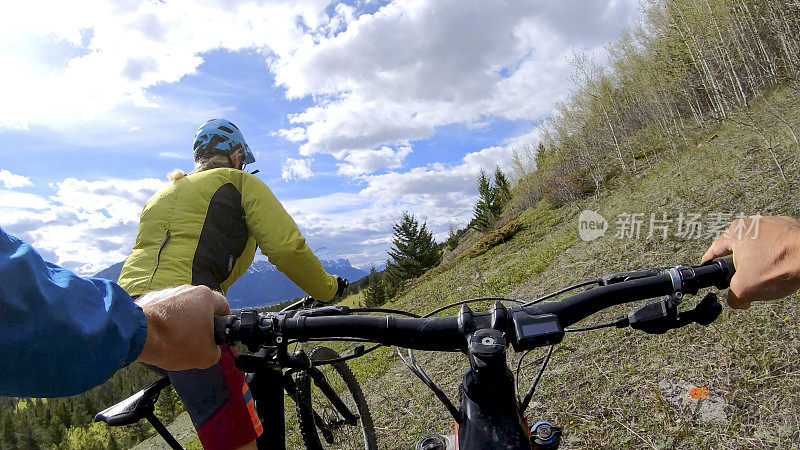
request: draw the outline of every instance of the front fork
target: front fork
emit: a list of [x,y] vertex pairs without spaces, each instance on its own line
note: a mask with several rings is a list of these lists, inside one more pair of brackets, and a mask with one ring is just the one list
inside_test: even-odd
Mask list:
[[[530,443],[533,450],[554,450],[558,449],[561,439],[561,429],[548,422],[537,422],[531,429]],[[455,425],[456,433],[447,435],[443,435],[435,433],[426,435],[416,444],[416,450],[458,450],[457,431],[457,424]]]
[[[503,333],[494,327],[475,330],[469,308],[464,305],[459,314],[459,325],[466,336],[470,367],[464,376],[459,391],[460,407],[453,437],[427,435],[417,444],[417,449],[424,450],[469,449],[490,449],[549,450],[559,448],[561,429],[545,422],[540,422],[529,428],[519,409],[513,376],[506,362],[507,342]],[[501,323],[506,309],[496,302],[492,309],[494,323]]]

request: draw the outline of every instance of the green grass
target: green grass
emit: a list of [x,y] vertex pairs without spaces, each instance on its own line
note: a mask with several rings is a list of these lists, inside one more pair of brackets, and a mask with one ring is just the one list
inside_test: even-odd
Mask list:
[[353,308],[364,307],[364,291],[362,290],[355,294],[350,295],[344,298],[341,302],[337,303],[337,306],[347,306]]

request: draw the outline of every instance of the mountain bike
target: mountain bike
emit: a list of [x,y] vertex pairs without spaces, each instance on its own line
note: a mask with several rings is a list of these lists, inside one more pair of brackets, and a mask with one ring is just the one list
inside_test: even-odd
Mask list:
[[[735,270],[730,256],[713,260],[699,266],[679,266],[614,273],[567,287],[528,302],[500,297],[487,297],[465,300],[441,307],[423,316],[397,310],[378,308],[323,307],[303,314],[293,311],[262,313],[247,311],[215,319],[215,339],[220,343],[240,343],[258,351],[282,349],[289,343],[320,340],[376,343],[368,349],[358,344],[349,355],[311,361],[311,368],[340,363],[366,354],[382,345],[408,348],[407,357],[397,350],[402,360],[414,374],[424,382],[444,405],[455,421],[454,435],[427,434],[417,444],[418,450],[483,449],[557,449],[560,443],[562,428],[543,421],[530,426],[524,414],[556,344],[560,343],[567,332],[587,331],[607,327],[629,327],[656,335],[693,323],[708,325],[723,311],[714,293],[708,293],[693,309],[678,311],[686,295],[696,295],[700,289],[710,287],[727,288]],[[458,390],[459,407],[455,405],[424,371],[414,357],[414,350],[441,351],[460,351],[468,356],[469,364]],[[514,377],[507,363],[506,355],[509,345],[516,352],[524,352],[517,365],[517,380],[524,357],[534,349],[549,346],[549,350],[531,386],[522,398],[518,395]],[[264,385],[262,401],[274,402],[270,421],[263,421],[265,430],[258,448],[285,448],[282,391],[275,386]],[[606,308],[640,300],[650,301],[610,322],[574,328],[567,328]],[[467,304],[480,301],[494,301],[487,311],[473,311]],[[454,306],[461,306],[456,316],[432,317]],[[556,300],[545,301],[574,290],[591,286],[595,287]],[[501,301],[518,303],[508,308]],[[367,315],[381,312],[384,316]],[[307,441],[309,448],[318,448]]]
[[[341,306],[320,308],[310,315],[247,312],[215,318],[216,339],[221,342],[273,347],[287,341],[330,340],[361,341],[376,343],[366,351],[363,346],[356,346],[353,353],[336,359],[312,362],[320,366],[362,356],[381,345],[389,345],[408,349],[407,357],[397,351],[408,368],[427,385],[444,405],[455,421],[454,435],[428,434],[416,444],[419,450],[474,449],[555,449],[560,445],[561,428],[547,422],[538,422],[529,427],[524,414],[556,344],[560,343],[567,332],[587,331],[607,327],[629,327],[656,335],[693,323],[709,325],[723,310],[714,293],[708,293],[693,309],[678,311],[686,295],[696,295],[700,289],[710,287],[727,288],[735,270],[731,257],[724,257],[696,266],[680,266],[615,273],[573,285],[531,301],[493,297],[465,300],[441,307],[423,316],[396,310],[373,308],[352,309]],[[469,364],[458,391],[459,407],[455,405],[421,368],[414,356],[413,350],[442,351],[459,351],[468,355]],[[517,363],[517,376],[524,356],[533,349],[550,346],[549,351],[524,398],[520,398],[505,356],[510,345],[515,352],[525,352]],[[650,301],[610,322],[574,328],[567,328],[605,308],[639,300]],[[466,304],[478,301],[494,301],[487,311],[474,311]],[[454,316],[432,317],[448,308],[460,306],[459,312]],[[595,287],[552,301],[544,301],[573,290],[594,285]],[[500,301],[510,301],[518,304],[507,308]],[[381,316],[359,314],[376,312],[390,314]],[[282,448],[275,439],[270,448]]]
[[[285,446],[284,409],[284,391],[294,401],[301,436],[306,448],[322,449],[327,447],[349,449],[377,449],[374,427],[367,403],[355,376],[335,350],[318,346],[307,349],[288,350],[292,343],[277,336],[271,343],[258,344],[248,343],[247,347],[251,354],[239,354],[236,359],[237,366],[246,373],[246,377],[263,430],[257,441],[258,448],[276,448]],[[155,404],[162,389],[170,385],[169,379],[164,377],[125,400],[98,413],[94,420],[106,422],[110,426],[125,426],[146,418],[172,449],[183,448],[154,414]],[[319,309],[307,309],[316,301],[308,296],[283,310],[278,314],[299,318],[317,316]],[[256,318],[255,312],[241,314],[239,323],[248,326],[247,318]]]

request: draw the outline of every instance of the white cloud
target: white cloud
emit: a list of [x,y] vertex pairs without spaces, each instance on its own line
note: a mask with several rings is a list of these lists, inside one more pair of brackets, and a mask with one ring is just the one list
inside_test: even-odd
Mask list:
[[441,239],[446,235],[451,225],[462,227],[471,219],[477,189],[475,180],[481,168],[491,172],[498,165],[506,171],[510,167],[512,149],[508,147],[492,147],[466,155],[459,164],[449,166],[437,163],[426,167],[417,167],[403,173],[391,172],[383,174],[362,176],[358,179],[366,185],[359,193],[337,193],[314,198],[287,201],[283,204],[298,224],[311,245],[325,245],[331,253],[347,257],[356,265],[380,264],[385,260],[392,233],[392,224],[399,220],[403,211],[409,211],[428,224],[429,229]]
[[183,154],[175,152],[161,152],[157,155],[162,158],[175,159],[187,159],[188,157],[188,152],[187,154]]
[[[301,110],[287,118],[290,126],[274,132],[299,146],[300,158],[286,158],[281,168],[284,180],[312,178],[310,155],[326,152],[338,159],[338,173],[363,183],[363,191],[286,203],[309,236],[358,262],[372,261],[385,250],[386,239],[403,209],[424,218],[438,235],[452,223],[463,225],[471,216],[477,170],[481,167],[491,171],[497,163],[508,170],[511,148],[535,138],[536,134],[467,155],[456,165],[437,164],[434,155],[415,155],[429,165],[404,169],[413,142],[433,136],[438,128],[452,123],[478,128],[499,120],[540,120],[567,91],[572,51],[599,51],[636,15],[634,0],[442,1],[432,0],[395,0],[369,15],[358,15],[357,7],[317,0],[185,1],[181,2],[78,0],[69,3],[34,0],[5,5],[6,21],[0,31],[0,56],[9,69],[0,74],[0,127],[47,127],[61,132],[70,143],[93,147],[137,143],[144,136],[170,150],[187,142],[174,142],[176,126],[190,135],[205,118],[224,115],[234,106],[218,105],[201,92],[180,104],[149,89],[176,82],[199,70],[208,51],[256,49],[265,57],[276,80],[290,98],[303,98]],[[10,225],[70,267],[85,272],[125,255],[131,245],[141,205],[161,182],[157,180],[95,181],[68,179],[52,185],[51,197],[14,192],[0,171],[0,224]],[[153,151],[162,158],[179,157],[179,152]]]
[[310,159],[303,159],[287,158],[282,165],[282,178],[287,181],[290,181],[296,179],[307,179],[312,177],[313,173],[310,167]]
[[6,191],[0,191],[0,225],[8,232],[29,242],[50,261],[62,265],[83,275],[91,275],[103,268],[125,259],[133,244],[138,226],[139,214],[143,205],[150,196],[166,184],[156,179],[87,181],[70,178],[50,185],[54,195],[45,196]]
[[6,189],[13,189],[23,187],[33,186],[34,185],[28,177],[23,176],[14,174],[7,170],[3,169],[4,170],[0,170],[0,182],[2,182]]
[[372,173],[381,169],[396,169],[402,167],[405,158],[413,151],[409,145],[404,145],[395,150],[387,146],[383,146],[376,150],[355,150],[346,152],[343,158],[347,163],[337,164],[339,174],[352,177]]
[[37,210],[46,209],[49,205],[46,199],[34,194],[24,193],[7,190],[0,190],[0,210],[4,208],[12,209]]
[[278,131],[279,135],[292,142],[301,142],[307,139],[306,134],[305,128],[299,127],[294,127],[290,129],[282,129]]
[[[158,110],[165,102],[147,90],[155,85],[176,82],[197,71],[206,52],[219,49],[234,51],[256,48],[266,56],[277,83],[286,89],[288,98],[312,97],[314,105],[291,117],[292,128],[278,132],[292,142],[304,142],[300,154],[376,148],[430,137],[438,126],[455,123],[476,124],[495,116],[513,120],[540,117],[566,92],[567,58],[573,50],[598,50],[635,16],[634,0],[548,0],[521,2],[508,0],[443,2],[432,0],[398,0],[381,7],[376,13],[358,15],[356,8],[340,3],[331,8],[329,0],[256,0],[227,3],[215,0],[175,2],[80,0],[65,2],[34,0],[9,4],[4,11],[9,19],[0,30],[0,55],[9,70],[0,75],[0,127],[25,127],[34,124],[71,128],[102,119],[125,104],[137,109]],[[125,123],[125,130],[134,130],[140,125]]]
[[15,68],[0,73],[0,126],[24,128],[32,124],[45,124],[49,126],[75,126],[95,119],[123,104],[130,103],[142,108],[155,108],[160,105],[157,99],[147,93],[147,89],[160,83],[174,83],[186,75],[194,73],[203,61],[201,54],[219,48],[235,51],[248,48],[269,49],[280,54],[286,54],[305,38],[303,25],[315,30],[329,21],[325,13],[326,0],[306,0],[299,4],[289,0],[253,1],[230,3],[213,1],[175,2],[132,1],[123,3],[98,0],[79,0],[68,2],[32,0],[4,6],[4,16],[9,18],[0,31],[0,50],[5,66]]
[[352,21],[342,33],[303,41],[290,55],[279,54],[271,66],[278,83],[286,88],[290,99],[312,95],[320,101],[290,119],[292,123],[306,128],[307,141],[301,148],[301,154],[308,155],[318,152],[333,153],[351,149],[376,148],[403,140],[411,141],[431,137],[437,127],[453,123],[480,124],[490,118],[535,119],[547,113],[553,102],[566,95],[568,86],[564,81],[571,71],[568,60],[573,51],[601,51],[604,43],[632,21],[636,6],[634,1],[558,0],[530,2],[468,0],[457,2],[420,0],[400,0],[386,5],[373,15],[363,15]]

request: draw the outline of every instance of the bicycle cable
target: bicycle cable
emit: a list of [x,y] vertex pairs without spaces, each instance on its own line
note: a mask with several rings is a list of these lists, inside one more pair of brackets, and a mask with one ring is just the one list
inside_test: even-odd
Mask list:
[[524,304],[521,306],[525,307],[533,305],[545,300],[564,293],[578,288],[595,284],[600,284],[601,280],[599,279],[590,280],[575,284],[571,286],[552,292],[534,300]]
[[515,387],[517,398],[518,403],[521,403],[521,399],[519,393],[519,383],[520,373],[522,369],[526,368],[531,365],[539,363],[544,360],[545,356],[541,356],[540,358],[529,363],[522,367],[522,363],[529,353],[536,349],[531,349],[524,352],[517,362],[515,373]]
[[[312,361],[312,366],[316,367],[318,366],[332,364],[345,361],[363,356],[373,351],[382,346],[382,344],[376,344],[371,347],[366,349],[361,352],[355,352],[351,355],[341,356],[343,357],[333,359],[317,361]],[[366,342],[372,342],[370,341],[363,341]]]
[[577,328],[565,328],[564,331],[567,332],[577,332],[586,331],[604,328],[611,327],[617,327],[620,323],[624,323],[627,319],[627,316],[621,316],[613,321],[605,323],[591,325],[583,327]]
[[[554,346],[551,345],[548,353],[545,357],[542,365],[531,387],[524,398],[523,402],[520,402],[521,408],[520,410],[523,415],[533,395],[552,353]],[[575,332],[586,331],[617,326],[620,322],[625,320],[624,315],[610,322],[592,325],[579,328],[569,328],[563,330],[566,332]],[[533,350],[527,350],[520,358],[517,364],[515,381],[518,400],[519,402],[519,375],[523,359]]]
[[289,346],[294,343],[307,342],[347,342],[370,343],[374,343],[374,341],[368,339],[347,337],[335,337],[331,338],[306,338],[302,340],[297,340],[293,339],[288,341]]
[[533,383],[527,393],[520,406],[520,412],[523,416],[528,405],[532,398],[536,388],[549,361],[554,349],[554,345],[551,345],[547,354]]
[[456,302],[443,306],[428,313],[422,316],[422,318],[427,318],[437,313],[455,306],[458,306],[464,304],[481,301],[492,301],[490,300],[509,301],[514,302],[520,304],[524,303],[524,301],[516,299],[501,297],[481,297],[477,298],[473,298]]
[[436,396],[444,405],[453,418],[457,423],[461,423],[462,419],[461,415],[447,396],[432,380],[421,368],[418,364],[412,350],[409,349],[409,360],[403,357],[402,353],[399,348],[395,347],[396,352],[405,365],[433,391]]
[[400,310],[381,308],[351,308],[350,311],[352,313],[366,313],[375,312],[395,314],[402,315],[409,317],[416,318],[422,318],[422,316],[409,312]]
[[[460,414],[448,397],[435,383],[419,364],[416,359],[413,349],[408,349],[408,360],[405,359],[397,346],[396,351],[405,365],[433,391],[436,396],[445,406],[453,417],[456,422],[460,422]],[[489,301],[493,300],[500,301],[509,301],[521,304],[523,301],[516,299],[501,297],[479,297],[456,302],[443,306],[428,313],[422,316],[422,318],[428,318],[437,313],[450,308],[464,304],[482,301]]]

